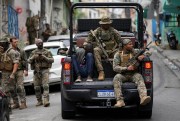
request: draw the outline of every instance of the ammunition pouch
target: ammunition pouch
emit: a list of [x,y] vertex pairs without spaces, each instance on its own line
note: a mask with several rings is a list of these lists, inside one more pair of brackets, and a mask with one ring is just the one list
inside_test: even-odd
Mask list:
[[9,49],[4,53],[0,55],[0,70],[3,71],[12,71],[13,69],[13,64],[14,66],[13,62],[8,54],[7,55],[8,51],[12,48]]
[[52,66],[52,64],[45,62],[41,62],[40,68],[51,68]]
[[105,47],[106,50],[112,50],[115,45],[117,45],[114,43],[116,42],[111,40],[109,41],[104,42],[106,46]]
[[8,71],[12,71],[13,69],[13,62],[11,61],[6,61],[4,64],[4,69]]

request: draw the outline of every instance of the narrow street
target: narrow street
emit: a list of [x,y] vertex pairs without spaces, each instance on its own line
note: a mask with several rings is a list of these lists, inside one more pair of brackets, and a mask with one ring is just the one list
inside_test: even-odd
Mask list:
[[[177,78],[169,67],[164,63],[164,59],[160,54],[155,51],[152,55],[154,69],[154,101],[152,118],[150,119],[140,119],[133,115],[129,114],[121,116],[120,115],[117,117],[113,118],[111,114],[107,114],[102,116],[98,116],[90,113],[87,115],[79,116],[75,119],[67,120],[70,121],[93,121],[117,121],[122,120],[126,121],[130,120],[137,121],[141,120],[142,121],[177,121],[179,120],[180,108],[180,79]],[[35,97],[36,96],[32,95],[27,96],[27,102],[28,108],[24,110],[13,110],[13,114],[9,117],[11,117],[11,121],[66,121],[61,118],[61,105],[60,90],[56,89],[58,90],[51,92],[50,99],[51,105],[49,108],[41,107],[35,107],[36,102]],[[86,119],[88,118],[89,120]]]

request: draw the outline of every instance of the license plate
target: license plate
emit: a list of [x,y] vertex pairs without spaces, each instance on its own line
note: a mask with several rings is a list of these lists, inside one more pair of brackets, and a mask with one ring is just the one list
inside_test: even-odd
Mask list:
[[97,97],[114,97],[114,90],[97,90]]

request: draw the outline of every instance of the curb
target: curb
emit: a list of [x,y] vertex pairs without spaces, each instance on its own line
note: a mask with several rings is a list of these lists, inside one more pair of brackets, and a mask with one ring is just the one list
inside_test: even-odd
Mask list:
[[167,64],[167,66],[176,76],[180,81],[180,73],[179,75],[180,67],[180,62],[177,61],[179,60],[169,58],[168,55],[167,55],[163,53],[165,51],[161,48],[156,46],[155,48],[156,48],[158,53],[164,57],[165,59],[169,59],[167,60],[172,64]]
[[155,47],[160,54],[165,58],[169,60],[171,62],[177,67],[180,68],[180,61],[179,63],[176,59],[172,59],[168,57],[169,56],[163,53],[165,51],[163,49],[157,46],[155,46]]

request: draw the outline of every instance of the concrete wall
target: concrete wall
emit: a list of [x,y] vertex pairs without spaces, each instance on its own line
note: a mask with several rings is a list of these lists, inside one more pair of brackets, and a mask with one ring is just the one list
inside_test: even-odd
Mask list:
[[29,8],[29,0],[15,0],[14,3],[14,8],[15,10],[20,9],[22,10],[20,11],[22,12],[18,13],[18,18],[19,32],[19,40],[23,41],[25,43],[27,40],[28,33],[27,32],[25,24],[26,23],[26,19],[29,15],[29,12],[27,11]]

